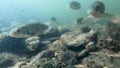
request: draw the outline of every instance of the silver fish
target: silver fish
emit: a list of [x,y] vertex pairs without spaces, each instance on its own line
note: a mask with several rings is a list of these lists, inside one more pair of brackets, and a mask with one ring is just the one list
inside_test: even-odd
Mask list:
[[37,23],[31,23],[18,27],[14,29],[9,32],[9,36],[17,38],[26,38],[40,35],[46,33],[44,32],[48,29],[48,25],[43,24],[39,22],[35,22]]
[[95,22],[95,23],[103,19],[110,19],[113,15],[105,12],[105,6],[103,2],[101,1],[95,1],[95,2],[91,4],[87,12],[88,12],[89,16],[82,21],[86,23]]
[[77,1],[73,1],[71,2],[67,5],[67,6],[72,9],[75,10],[79,10],[81,8],[81,4]]
[[103,2],[99,1],[96,1],[92,4],[91,5],[89,8],[89,12],[92,11],[102,13],[104,13],[105,9],[105,6]]
[[89,13],[87,14],[94,16],[95,17],[99,17],[97,18],[101,17],[106,16],[104,17],[109,16],[107,17],[111,16],[111,14],[105,13],[105,6],[103,2],[101,1],[94,1],[96,2],[92,3],[87,12]]

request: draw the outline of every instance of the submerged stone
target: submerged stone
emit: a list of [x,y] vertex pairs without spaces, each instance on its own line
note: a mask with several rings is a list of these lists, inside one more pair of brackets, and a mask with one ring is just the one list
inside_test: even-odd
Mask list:
[[65,51],[61,53],[57,56],[58,58],[61,62],[65,62],[67,64],[75,64],[77,62],[76,53],[75,53],[71,51]]
[[43,68],[55,68],[55,66],[51,63],[47,63],[49,62],[45,63],[44,63],[42,67]]

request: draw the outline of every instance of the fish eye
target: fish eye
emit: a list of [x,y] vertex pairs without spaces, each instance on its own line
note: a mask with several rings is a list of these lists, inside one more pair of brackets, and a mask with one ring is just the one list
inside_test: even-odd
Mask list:
[[96,6],[97,9],[101,8],[99,7],[101,6]]
[[17,32],[20,32],[20,29],[18,29]]

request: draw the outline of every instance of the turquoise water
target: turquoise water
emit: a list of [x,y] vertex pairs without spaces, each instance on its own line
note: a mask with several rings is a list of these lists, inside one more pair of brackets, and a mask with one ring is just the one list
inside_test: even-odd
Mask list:
[[[54,29],[53,31],[53,34],[49,34],[48,32],[48,36],[44,35],[39,36],[40,39],[37,39],[38,42],[34,44],[31,43],[35,41],[34,38],[30,42],[26,43],[26,38],[19,38],[8,36],[9,35],[5,33],[8,32],[14,28],[20,25],[26,24],[28,22],[34,22],[39,21],[43,23],[46,23],[51,17],[55,17],[57,21],[56,22],[57,25],[66,25],[68,26],[73,25],[74,27],[73,22],[77,19],[83,17],[81,18],[85,18],[88,16],[87,11],[88,7],[95,1],[99,1],[98,0],[0,0],[0,53],[10,52],[14,54],[20,54],[20,58],[22,56],[24,55],[24,56],[21,60],[24,61],[25,58],[23,58],[27,56],[26,55],[23,54],[29,54],[32,56],[44,50],[49,50],[52,48],[56,50],[55,53],[57,54],[58,51],[58,57],[59,55],[59,50],[61,49],[60,53],[61,52],[65,53],[62,50],[66,50],[66,51],[71,49],[72,52],[72,49],[76,51],[79,50],[80,49],[84,50],[81,52],[83,52],[80,56],[80,57],[83,56],[82,54],[87,52],[88,51],[84,48],[88,45],[88,42],[84,44],[83,43],[85,39],[82,39],[82,43],[81,45],[81,39],[80,39],[77,37],[83,38],[81,37],[85,35],[78,35],[78,33],[69,33],[69,28],[65,30],[63,26],[63,31],[63,33],[61,28],[61,32],[57,32],[57,30],[55,32],[57,33],[54,33]],[[106,8],[105,12],[115,15],[116,15],[120,14],[120,0],[99,0],[102,1],[103,1],[106,7]],[[97,27],[98,35],[100,35],[100,39],[102,37],[102,33],[103,33],[103,37],[106,36],[106,33],[104,33],[104,29],[102,29],[101,24],[103,25],[104,25],[104,21],[106,24],[106,20],[103,19],[102,23],[98,19],[97,25],[96,22],[97,20],[96,20],[92,22],[93,24],[85,26],[89,28],[87,29],[85,29],[85,31],[88,30],[88,31],[90,30],[89,27],[96,26],[92,28],[92,29]],[[81,3],[81,8],[78,10],[74,10],[66,6],[72,1],[79,1],[80,5]],[[9,61],[7,58],[0,55],[0,64],[0,68],[5,68],[8,66],[1,63],[4,59],[8,60],[8,62],[5,61],[5,63],[9,64]],[[94,40],[96,41],[91,40],[91,37],[87,36],[88,40],[93,43],[95,42],[96,43],[97,36]],[[64,32],[67,32],[68,30],[68,37],[67,34],[63,35],[64,38],[62,39],[61,40],[61,36],[59,40],[59,33],[60,35],[64,34]],[[76,54],[68,54],[68,59],[71,55],[75,56],[72,58],[75,58],[77,53],[77,51]],[[20,65],[19,67],[26,65],[27,64],[21,63],[21,66],[19,63],[15,66]],[[110,44],[106,43],[108,45],[104,45],[114,49],[114,47],[110,45],[111,47],[108,46]],[[92,45],[93,50],[95,46],[94,44],[93,44]],[[74,31],[76,32],[80,29],[75,26],[78,30]],[[64,41],[63,39],[66,39],[65,40],[65,43],[63,42],[61,41]],[[35,48],[35,51],[32,52],[32,48],[34,50]],[[34,31],[32,34],[31,32],[30,34],[34,35]],[[68,41],[69,43],[70,41],[70,46],[66,46],[69,45]],[[27,30],[25,33],[29,33]],[[52,46],[48,46],[50,43]],[[55,29],[57,29],[57,28],[55,25]],[[111,38],[109,42],[111,43]],[[56,56],[52,58],[55,58],[56,60]],[[99,61],[99,56],[97,58]],[[106,65],[104,61],[104,66]],[[24,32],[23,33],[22,37],[23,35],[24,37]],[[7,66],[5,67],[1,67],[2,66]],[[52,36],[54,37],[51,38],[51,35]],[[78,46],[80,43],[80,47]],[[51,59],[49,60],[53,60],[55,59]],[[95,62],[97,62],[96,60],[95,58]],[[29,60],[31,61],[30,57]],[[64,54],[66,54],[67,57],[67,53]],[[75,59],[78,60],[78,58]],[[40,63],[42,61],[41,59]],[[81,25],[80,22],[79,24]],[[15,35],[17,34],[12,34]],[[74,37],[76,38],[71,38]],[[75,39],[75,44],[74,42]],[[88,48],[89,50],[89,45]],[[32,59],[34,60],[33,57]],[[74,62],[73,59],[72,61]],[[92,61],[94,62],[93,59]],[[99,22],[100,24],[98,24]],[[52,25],[51,27],[53,27]],[[48,37],[50,36],[50,38]],[[78,41],[79,39],[80,41]],[[65,44],[65,46],[63,45]],[[47,49],[47,45],[48,47]],[[105,54],[104,52],[103,54]],[[66,56],[65,58],[67,58]],[[20,59],[18,60],[20,61]],[[96,25],[93,25],[94,24]],[[83,30],[84,31],[84,28]],[[19,31],[18,32],[19,34]],[[109,38],[108,39],[109,41]],[[104,43],[104,40],[103,41]],[[76,46],[73,46],[74,45]],[[86,46],[83,46],[84,45]],[[65,49],[66,48],[68,49]],[[21,54],[22,52],[22,55]],[[26,63],[26,60],[25,61]],[[27,61],[28,63],[28,60]]]
[[[19,20],[18,18],[37,18],[41,20],[42,21],[46,21],[48,19],[50,18],[48,17],[55,16],[60,20],[62,20],[63,23],[65,21],[66,22],[77,17],[85,17],[87,16],[86,11],[89,6],[92,2],[97,1],[95,0],[78,0],[81,4],[81,9],[76,11],[73,10],[67,7],[67,4],[72,1],[75,1],[73,0],[0,0],[0,18],[15,19],[17,18]],[[105,3],[106,7],[106,12],[108,12],[112,14],[119,14],[120,10],[119,7],[120,1],[118,0],[100,0],[103,1]]]
[[[88,8],[90,4],[98,0],[76,0],[79,1],[81,5],[81,9],[77,10],[73,10],[67,7],[67,4],[72,1],[75,1],[73,0],[0,0],[0,20],[1,24],[5,25],[5,26],[10,24],[12,22],[17,22],[21,24],[21,23],[24,24],[25,22],[32,21],[39,21],[44,22],[49,21],[47,20],[51,17],[56,17],[57,19],[57,23],[60,24],[69,24],[75,20],[80,17],[84,17],[84,18],[88,16],[87,11]],[[110,13],[114,15],[119,14],[120,12],[119,6],[120,2],[119,0],[100,0],[103,1],[105,4],[106,8],[106,12]],[[6,22],[8,23],[3,23]]]

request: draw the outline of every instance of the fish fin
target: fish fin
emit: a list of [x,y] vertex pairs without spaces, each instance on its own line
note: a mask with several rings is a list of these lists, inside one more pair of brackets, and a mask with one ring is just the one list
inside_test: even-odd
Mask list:
[[113,17],[114,15],[108,13],[104,13],[104,16],[107,17]]
[[85,23],[89,23],[92,19],[93,20],[94,17],[90,15],[82,21]]

